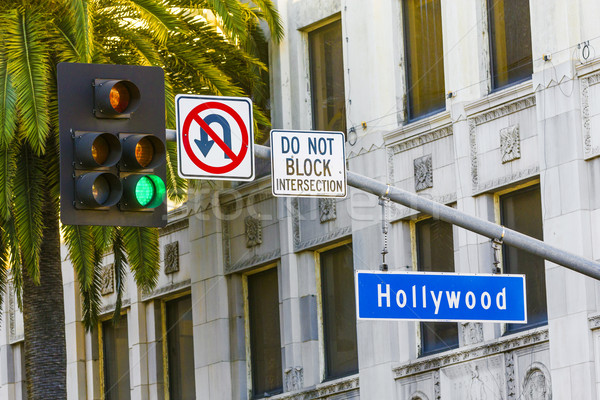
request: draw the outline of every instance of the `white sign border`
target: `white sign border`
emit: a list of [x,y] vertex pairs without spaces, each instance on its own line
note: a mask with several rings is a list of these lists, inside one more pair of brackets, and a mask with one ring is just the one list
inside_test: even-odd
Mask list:
[[[288,197],[295,198],[299,197],[302,198],[332,198],[343,199],[347,197],[348,193],[346,159],[345,134],[340,131],[331,131],[309,130],[278,129],[277,129],[272,129],[270,132],[271,155],[271,192],[274,197],[279,197],[284,198]],[[344,194],[339,196],[331,195],[326,195],[294,194],[296,195],[288,194],[276,194],[274,190],[273,180],[274,178],[273,172],[275,167],[272,148],[273,138],[273,132],[307,133],[311,134],[315,133],[320,134],[328,134],[326,135],[337,134],[342,135],[344,145],[343,148],[344,170]]]
[[[256,169],[255,165],[254,142],[254,129],[253,106],[252,99],[245,97],[217,96],[211,95],[178,94],[175,97],[176,138],[177,148],[177,157],[178,165],[177,170],[179,177],[186,179],[205,180],[238,181],[250,182],[255,180]],[[182,165],[181,159],[183,150],[181,144],[181,126],[183,122],[180,119],[178,101],[182,98],[187,98],[200,99],[219,102],[224,101],[242,101],[248,104],[249,108],[249,113],[250,119],[248,129],[248,143],[249,147],[248,150],[251,161],[251,174],[243,177],[233,176],[223,176],[216,174],[206,172],[206,175],[196,175],[184,174],[181,169]]]
[[[357,321],[361,320],[368,321],[393,321],[397,322],[410,321],[433,322],[470,322],[493,323],[510,323],[527,324],[528,317],[527,312],[526,274],[501,274],[479,273],[461,273],[418,271],[391,271],[369,270],[354,270],[355,286],[355,299],[356,315]],[[521,277],[523,282],[524,304],[524,309],[525,321],[490,320],[440,319],[429,319],[389,318],[377,318],[359,317],[359,310],[358,277],[359,273],[364,274],[382,274],[411,275],[445,275],[468,276],[494,276]]]

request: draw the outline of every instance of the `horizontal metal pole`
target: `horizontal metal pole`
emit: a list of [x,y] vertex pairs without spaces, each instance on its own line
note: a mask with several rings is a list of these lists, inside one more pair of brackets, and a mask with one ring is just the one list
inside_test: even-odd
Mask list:
[[[600,263],[596,262],[555,247],[544,242],[518,232],[477,217],[398,188],[384,184],[371,178],[348,171],[347,176],[348,185],[378,196],[384,196],[387,192],[387,197],[394,202],[425,213],[441,220],[493,239],[499,239],[504,235],[503,242],[507,244],[539,256],[547,260],[596,279],[600,280]],[[255,155],[260,158],[270,159],[271,151],[269,147],[259,145],[255,145]]]

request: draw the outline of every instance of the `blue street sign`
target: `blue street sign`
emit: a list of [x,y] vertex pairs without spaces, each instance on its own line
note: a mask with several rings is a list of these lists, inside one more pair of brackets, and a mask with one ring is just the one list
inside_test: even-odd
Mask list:
[[358,319],[390,320],[449,321],[457,322],[462,321],[527,323],[525,280],[525,275],[486,275],[420,272],[399,272],[357,271],[355,275],[357,315]]

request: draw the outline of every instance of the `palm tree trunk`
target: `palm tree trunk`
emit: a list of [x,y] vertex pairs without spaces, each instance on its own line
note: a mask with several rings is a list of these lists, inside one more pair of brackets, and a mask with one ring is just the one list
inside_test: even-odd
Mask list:
[[39,266],[40,272],[40,285],[35,285],[28,275],[24,272],[23,293],[24,340],[26,377],[28,398],[34,400],[66,399],[66,357],[65,324],[63,286],[61,265],[58,214],[56,200],[52,201],[46,188],[45,201],[43,213],[44,226]]

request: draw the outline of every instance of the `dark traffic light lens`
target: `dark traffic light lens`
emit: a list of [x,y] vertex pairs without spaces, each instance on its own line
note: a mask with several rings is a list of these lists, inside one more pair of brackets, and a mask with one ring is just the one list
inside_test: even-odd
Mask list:
[[129,104],[130,100],[130,94],[128,89],[124,83],[118,82],[111,88],[109,96],[111,107],[118,113],[123,113],[127,108]]
[[94,161],[100,165],[104,165],[107,159],[109,154],[110,148],[106,140],[101,135],[95,138],[92,144],[91,152],[93,157]]
[[154,147],[151,142],[147,137],[143,137],[136,145],[135,150],[135,156],[137,161],[141,166],[145,168],[150,164],[154,157]]
[[110,194],[110,186],[106,179],[103,175],[97,177],[92,186],[92,194],[95,200],[98,204],[103,205],[107,200]]

